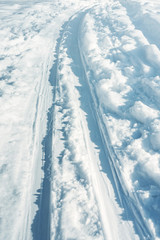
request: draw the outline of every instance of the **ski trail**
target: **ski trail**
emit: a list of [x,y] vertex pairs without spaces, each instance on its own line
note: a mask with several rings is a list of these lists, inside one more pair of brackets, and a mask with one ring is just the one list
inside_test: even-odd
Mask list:
[[93,86],[90,81],[94,76],[85,61],[81,47],[80,31],[82,22],[86,14],[89,10],[83,9],[74,14],[62,27],[56,48],[55,60],[52,68],[50,72],[49,82],[53,88],[53,103],[48,113],[47,134],[43,142],[44,160],[43,170],[44,174],[42,185],[37,195],[37,203],[40,209],[37,213],[32,226],[33,240],[46,239],[54,239],[58,240],[65,239],[111,239],[115,240],[130,239],[152,239],[140,208],[138,208],[139,204],[137,197],[129,193],[122,179],[120,171],[117,167],[118,158],[111,144],[104,117],[103,112],[99,105],[99,101]]
[[[39,1],[21,3],[17,1],[10,5],[6,2],[1,2],[1,57],[0,91],[1,107],[0,131],[2,135],[0,175],[1,182],[0,219],[0,234],[2,239],[25,240],[74,240],[102,240],[159,239],[160,235],[159,222],[160,218],[159,209],[159,185],[160,113],[159,109],[160,99],[160,52],[159,3],[152,0],[132,0],[90,1],[62,2],[58,1],[46,3]],[[80,9],[88,4],[93,3],[86,8]]]
[[52,92],[53,100],[52,98],[53,103],[49,109],[48,111],[47,118],[47,133],[42,143],[43,147],[43,151],[44,157],[42,166],[43,174],[43,180],[41,184],[41,188],[37,192],[37,197],[36,204],[38,204],[39,208],[33,222],[32,227],[33,239],[35,240],[39,240],[43,239],[47,240],[51,239],[50,235],[51,231],[50,226],[51,228],[50,212],[51,214],[51,189],[52,173],[51,175],[52,169],[52,161],[53,155],[52,151],[53,139],[54,125],[55,117],[54,115],[55,103],[57,87],[57,73],[58,59],[60,43],[64,32],[63,28],[65,29],[67,22],[62,26],[62,29],[60,33],[59,39],[57,40],[56,53],[54,56],[55,59],[52,67],[50,70],[49,81],[51,85],[53,88]]
[[[85,160],[87,156],[83,138],[83,134],[80,120],[76,118],[79,114],[79,103],[77,98],[78,94],[76,88],[79,84],[76,77],[72,71],[70,66],[71,60],[67,55],[63,45],[71,27],[70,24],[75,18],[77,20],[84,15],[84,10],[77,16],[79,17],[73,16],[67,24],[61,40],[60,51],[58,58],[58,65],[57,88],[55,104],[55,119],[53,151],[54,156],[53,161],[53,175],[52,198],[52,239],[66,239],[70,238],[83,239],[83,238],[90,239],[103,239],[96,205],[94,203],[94,199],[89,180],[89,176],[87,176],[87,170],[88,164]],[[69,86],[66,84],[65,79],[70,79]],[[70,208],[73,210],[73,214],[68,212]],[[83,228],[84,232],[81,232],[81,228]],[[79,155],[81,150],[82,156]],[[70,206],[70,202],[72,202],[72,206]],[[72,89],[74,93],[71,93]]]
[[[97,117],[97,109],[94,103],[94,99],[88,84],[84,63],[82,62],[78,40],[78,33],[80,24],[86,12],[82,12],[76,16],[76,15],[69,21],[65,30],[59,46],[57,84],[54,115],[55,115],[53,141],[53,169],[52,174],[53,180],[51,188],[51,239],[138,239],[133,228],[133,218],[129,219],[123,212],[124,210],[119,202],[124,194],[118,177],[112,176],[117,173],[110,167],[109,158],[109,151],[106,152],[106,143],[102,132],[102,128]],[[130,212],[128,205],[126,212]],[[118,197],[118,192],[122,197]],[[114,221],[114,230],[112,225]]]

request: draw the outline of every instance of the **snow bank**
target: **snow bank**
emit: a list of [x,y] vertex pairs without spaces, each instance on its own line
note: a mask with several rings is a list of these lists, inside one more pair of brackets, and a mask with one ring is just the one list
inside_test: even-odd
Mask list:
[[136,28],[143,32],[144,36],[148,39],[151,44],[155,44],[159,47],[160,47],[159,38],[160,34],[159,23],[160,25],[159,6],[160,8],[159,3],[158,1],[147,0],[139,1],[141,0],[128,1],[124,0],[120,0],[120,1],[126,9],[127,13],[130,17]]
[[[90,82],[91,88],[95,89],[94,93],[98,97],[100,110],[109,133],[111,143],[118,157],[118,161],[116,161],[116,167],[120,173],[124,183],[129,192],[135,192],[140,200],[141,204],[140,209],[143,205],[144,217],[150,226],[150,230],[154,236],[153,239],[160,237],[160,233],[158,229],[157,220],[160,217],[156,215],[156,211],[160,212],[157,203],[153,212],[153,200],[152,188],[154,188],[158,199],[159,199],[158,190],[159,186],[160,160],[160,130],[159,119],[160,115],[159,106],[159,89],[160,85],[159,78],[160,52],[156,34],[152,35],[153,44],[149,43],[151,39],[151,34],[146,31],[147,25],[141,24],[138,20],[141,12],[141,20],[144,20],[142,13],[144,4],[138,1],[122,1],[123,7],[118,1],[109,3],[103,8],[97,7],[88,14],[83,22],[81,34],[81,42],[86,63],[88,68],[91,72],[90,77]],[[154,31],[157,32],[158,25],[154,25]],[[94,49],[89,46],[94,45]],[[94,34],[94,40],[91,39]],[[139,9],[142,4],[141,11]],[[128,10],[129,17],[126,12]],[[155,17],[157,22],[159,20]]]

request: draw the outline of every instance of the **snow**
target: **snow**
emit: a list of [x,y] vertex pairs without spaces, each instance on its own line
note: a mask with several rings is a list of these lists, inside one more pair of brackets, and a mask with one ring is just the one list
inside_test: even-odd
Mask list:
[[148,122],[146,121],[150,121],[154,119],[158,118],[159,114],[157,113],[159,112],[154,109],[146,105],[142,102],[140,101],[136,101],[132,107],[130,107],[130,113],[133,117],[134,118],[138,121],[144,124]]
[[85,239],[89,240],[160,239],[160,108],[160,28],[160,3],[155,0],[120,0],[58,1],[18,1],[0,1],[0,126],[0,229],[0,239],[10,240],[75,239],[80,240]]
[[[159,120],[159,110],[156,102],[157,94],[146,91],[146,84],[152,86],[152,78],[154,83],[154,78],[158,79],[159,69],[159,47],[149,43],[142,31],[137,30],[126,14],[125,3],[123,3],[124,8],[118,1],[107,5],[105,8],[96,7],[85,17],[82,28],[82,47],[84,56],[89,69],[92,71],[90,78],[90,86],[93,92],[93,97],[98,99],[100,118],[104,118],[104,122],[108,131],[111,143],[119,160],[117,162],[115,158],[115,167],[121,175],[123,185],[127,186],[127,191],[134,192],[141,202],[137,203],[139,210],[143,206],[145,221],[148,217],[149,226],[153,220],[152,228],[155,239],[158,232],[158,225],[156,226],[158,215],[148,204],[143,202],[143,198],[139,192],[143,190],[143,197],[146,191],[147,201],[152,201],[153,197],[152,194],[148,196],[148,191],[150,192],[153,186],[158,192],[159,180],[159,152],[159,127],[157,127]],[[90,49],[90,42],[94,34],[94,48]],[[107,44],[103,45],[106,37],[104,33],[104,28],[108,35]],[[106,78],[102,75],[107,71]],[[89,42],[87,36],[91,36]]]

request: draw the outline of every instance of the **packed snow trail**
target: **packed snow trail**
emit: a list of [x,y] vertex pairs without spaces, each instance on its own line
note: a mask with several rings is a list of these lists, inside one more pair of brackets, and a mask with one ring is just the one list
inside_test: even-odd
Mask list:
[[[53,130],[54,134],[53,139],[54,139],[53,150],[54,159],[53,160],[53,188],[52,190],[53,212],[51,216],[52,222],[52,238],[55,239],[83,238],[90,239],[103,239],[100,224],[96,207],[92,202],[94,202],[93,196],[88,199],[87,196],[93,194],[89,188],[89,181],[83,165],[85,165],[79,156],[78,152],[82,150],[83,158],[85,160],[85,153],[82,133],[79,130],[79,120],[74,120],[74,115],[79,111],[72,101],[73,100],[78,102],[77,100],[71,91],[76,91],[75,87],[77,84],[76,76],[72,72],[68,63],[71,63],[71,59],[65,56],[66,49],[63,46],[65,39],[69,33],[74,18],[77,20],[85,13],[83,12],[76,14],[65,24],[58,50],[59,54],[57,57],[58,58],[57,75],[56,97],[55,102],[55,109],[54,113],[55,117],[55,125]],[[66,81],[70,80],[67,87],[61,75],[64,74],[61,68],[64,69]],[[75,139],[75,135],[80,134],[80,138]],[[85,221],[87,227],[84,227],[82,221]],[[72,96],[68,96],[65,87],[71,95]],[[78,214],[75,210],[83,212]],[[73,44],[75,52],[77,51],[75,46]],[[75,220],[77,216],[77,223]],[[64,67],[62,66],[64,61]],[[74,131],[71,131],[73,127]],[[76,146],[74,142],[74,141],[76,141]],[[70,214],[70,209],[72,209]],[[83,227],[84,233],[82,230]]]
[[54,3],[34,2],[21,2],[17,1],[13,3],[0,2],[0,8],[1,34],[0,59],[1,63],[0,68],[0,116],[0,131],[3,141],[0,142],[0,188],[1,192],[0,199],[0,239],[7,240],[28,239],[32,239],[32,234],[36,228],[33,222],[37,210],[39,211],[37,202],[42,191],[41,184],[44,174],[42,169],[42,161],[45,155],[42,148],[42,142],[45,137],[47,125],[47,112],[52,102],[52,94],[50,83],[48,82],[49,74],[49,70],[52,65],[56,43],[59,34],[59,30],[65,21],[77,10],[86,5],[82,0],[81,3],[67,3],[67,8],[65,8],[65,2],[62,7],[56,0]]
[[[87,81],[85,70],[80,56],[78,42],[79,26],[85,14],[83,12],[76,16],[69,22],[63,34],[58,60],[57,89],[54,115],[55,121],[53,140],[53,186],[52,190],[53,212],[51,216],[52,222],[52,239],[68,239],[72,238],[77,239],[136,239],[131,221],[125,215],[125,220],[121,219],[120,215],[123,211],[117,202],[118,200],[117,190],[122,195],[120,183],[117,178],[118,183],[114,183],[115,179],[113,178],[109,164],[109,152],[106,153],[105,146],[101,137],[100,129],[95,112],[96,111]],[[73,212],[70,217],[69,214],[71,208]],[[94,208],[97,201],[98,209]],[[114,221],[114,228],[112,231],[112,225]],[[130,217],[134,214],[129,213]],[[117,197],[117,201],[113,200]],[[100,221],[102,225],[100,228]]]

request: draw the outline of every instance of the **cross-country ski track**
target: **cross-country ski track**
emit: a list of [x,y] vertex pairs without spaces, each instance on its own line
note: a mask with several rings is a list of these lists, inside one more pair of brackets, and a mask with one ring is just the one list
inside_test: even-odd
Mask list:
[[[46,239],[76,239],[78,238],[77,232],[83,236],[79,239],[97,239],[98,234],[101,239],[124,239],[135,239],[136,232],[142,239],[152,239],[151,234],[144,220],[136,198],[130,197],[121,178],[120,174],[114,163],[117,156],[113,153],[108,134],[103,121],[103,117],[98,105],[98,101],[94,90],[91,85],[89,78],[89,72],[80,45],[79,35],[81,24],[85,15],[90,9],[82,10],[71,17],[62,27],[59,39],[57,40],[56,57],[50,73],[49,81],[53,87],[53,104],[49,110],[48,115],[47,134],[43,142],[45,156],[43,169],[44,175],[42,186],[39,197],[39,209],[36,215],[33,225],[33,237],[35,240]],[[68,211],[66,202],[67,196],[74,190],[76,195],[83,194],[87,194],[88,198],[83,200],[86,207],[81,206],[82,200],[77,197],[74,201],[77,209],[80,208],[80,214],[77,214],[77,218],[84,218],[84,226],[87,222],[85,215],[91,222],[93,210],[98,217],[95,218],[96,231],[87,232],[86,229],[76,229],[74,234],[74,228],[65,218],[64,212]],[[76,144],[80,149],[80,154],[85,155],[85,157],[76,156],[75,152]],[[99,206],[94,210],[91,208],[92,204]],[[70,176],[66,176],[66,170]]]
[[[159,25],[160,20],[158,8],[160,5],[154,0],[156,6],[149,0],[115,0],[102,2],[93,0],[77,2],[71,0],[65,3],[58,1],[45,3],[40,1],[19,4],[18,2],[12,6],[1,3],[1,19],[5,23],[0,30],[2,36],[0,84],[0,116],[0,130],[3,140],[0,144],[0,179],[2,183],[0,187],[0,240],[133,240],[160,240],[159,224],[160,216],[160,192],[159,188],[160,170],[159,166],[160,160],[160,75]],[[150,34],[150,24],[153,28]]]

